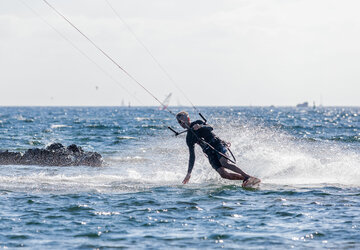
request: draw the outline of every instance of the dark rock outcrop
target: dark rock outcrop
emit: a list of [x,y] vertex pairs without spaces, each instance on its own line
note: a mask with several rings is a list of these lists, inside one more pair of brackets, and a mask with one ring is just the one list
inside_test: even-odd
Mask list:
[[82,148],[74,144],[66,147],[59,143],[54,143],[43,149],[36,148],[27,150],[24,154],[18,152],[0,151],[0,165],[30,165],[53,166],[102,166],[102,157],[99,153],[95,152],[84,152]]

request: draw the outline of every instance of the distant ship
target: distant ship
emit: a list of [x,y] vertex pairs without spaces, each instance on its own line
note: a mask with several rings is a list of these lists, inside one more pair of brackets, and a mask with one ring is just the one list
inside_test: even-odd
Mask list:
[[308,106],[308,102],[303,102],[305,103],[297,104],[296,107],[301,108],[307,108]]

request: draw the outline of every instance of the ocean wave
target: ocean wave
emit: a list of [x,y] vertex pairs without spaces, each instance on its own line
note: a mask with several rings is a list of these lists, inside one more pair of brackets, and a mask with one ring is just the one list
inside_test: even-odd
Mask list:
[[129,140],[138,139],[136,137],[126,136],[117,136],[116,139],[121,140]]
[[53,124],[49,127],[52,129],[56,129],[67,128],[71,128],[71,126],[70,125],[58,124]]
[[360,142],[360,135],[351,136],[341,135],[337,135],[339,136],[335,136],[329,139],[331,141],[335,141],[349,143],[353,143]]
[[26,118],[21,115],[19,115],[14,118],[19,121],[30,122],[34,122],[34,119],[32,118]]
[[160,130],[168,127],[164,125],[153,125],[145,124],[137,127],[140,128],[145,129],[156,130]]

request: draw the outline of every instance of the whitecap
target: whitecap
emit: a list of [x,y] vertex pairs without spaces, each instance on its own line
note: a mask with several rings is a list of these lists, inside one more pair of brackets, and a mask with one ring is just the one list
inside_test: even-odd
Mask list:
[[51,129],[63,128],[68,127],[72,127],[68,125],[58,124],[52,124],[51,127]]

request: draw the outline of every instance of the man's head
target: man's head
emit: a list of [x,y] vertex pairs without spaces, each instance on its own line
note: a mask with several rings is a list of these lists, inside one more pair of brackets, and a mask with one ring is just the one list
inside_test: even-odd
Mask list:
[[185,128],[185,129],[190,127],[190,118],[188,113],[184,111],[179,112],[176,116],[176,118],[180,125],[184,128]]

